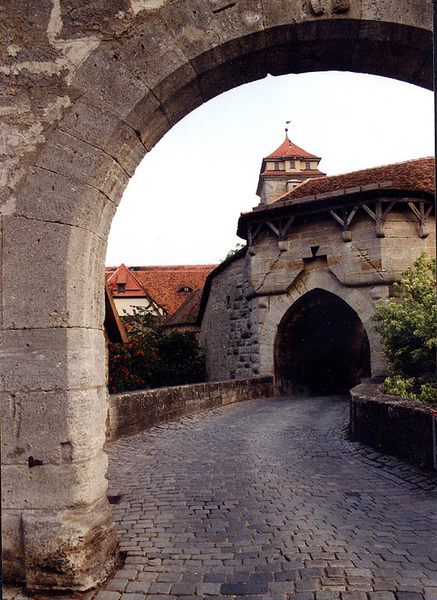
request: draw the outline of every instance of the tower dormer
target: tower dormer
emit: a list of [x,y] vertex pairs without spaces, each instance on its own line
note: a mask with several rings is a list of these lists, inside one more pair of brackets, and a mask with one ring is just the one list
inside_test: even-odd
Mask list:
[[280,146],[272,153],[263,159],[261,167],[257,190],[257,194],[260,198],[260,204],[270,204],[289,191],[293,189],[302,182],[312,178],[326,176],[318,168],[321,158],[314,155],[300,148],[289,139],[287,129],[286,131],[286,137]]

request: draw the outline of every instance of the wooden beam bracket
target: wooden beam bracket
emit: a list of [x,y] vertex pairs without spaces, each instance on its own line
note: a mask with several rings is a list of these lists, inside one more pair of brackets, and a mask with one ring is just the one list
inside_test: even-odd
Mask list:
[[254,231],[253,228],[252,223],[249,223],[247,232],[248,234],[248,244],[249,248],[253,248],[255,244],[256,238],[262,229],[263,223],[258,223]]
[[429,236],[429,231],[426,224],[427,218],[432,210],[432,203],[425,211],[425,203],[422,201],[419,202],[419,208],[415,205],[413,201],[407,201],[407,205],[419,221],[419,228],[418,233],[419,237],[423,239]]
[[278,236],[279,239],[280,235],[280,230],[270,221],[266,221],[265,224],[270,228],[273,233]]
[[352,236],[349,227],[358,209],[358,206],[355,206],[349,214],[347,212],[344,208],[343,213],[343,217],[340,217],[334,210],[330,209],[328,212],[333,218],[342,228],[342,238],[344,242],[349,242],[352,240]]

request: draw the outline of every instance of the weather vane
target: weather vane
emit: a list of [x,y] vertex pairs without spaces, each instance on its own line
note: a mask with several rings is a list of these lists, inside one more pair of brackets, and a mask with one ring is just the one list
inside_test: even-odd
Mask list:
[[286,121],[285,129],[285,133],[287,138],[288,138],[288,125],[292,122],[289,120]]

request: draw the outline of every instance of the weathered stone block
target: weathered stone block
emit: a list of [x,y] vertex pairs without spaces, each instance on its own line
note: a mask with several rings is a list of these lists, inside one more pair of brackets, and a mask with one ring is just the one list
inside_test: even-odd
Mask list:
[[105,48],[106,52],[116,55],[118,60],[123,64],[127,65],[130,73],[134,74],[148,89],[153,91],[158,100],[163,101],[176,94],[179,89],[184,87],[195,79],[195,72],[190,62],[184,54],[179,45],[179,32],[175,35],[161,17],[161,13],[153,12],[144,13],[141,25],[137,29],[134,36],[129,39],[122,39],[121,43],[112,43],[110,48]]
[[124,11],[128,11],[130,7],[130,0],[113,0],[109,3],[100,0],[90,3],[84,3],[79,0],[63,0],[60,6],[60,16],[63,26],[62,33],[67,38],[73,38],[81,37],[87,32],[94,34],[97,32],[105,32],[108,36],[108,30],[111,31],[113,21],[117,22],[124,15]]
[[26,465],[3,465],[2,472],[2,506],[7,509],[22,509],[55,510],[67,508],[78,508],[94,503],[97,498],[101,498],[106,494],[107,484],[105,477],[107,466],[107,455],[102,451],[97,455],[89,460],[67,465],[41,464],[35,463],[36,457]]
[[102,192],[116,204],[120,201],[123,192],[129,180],[129,176],[117,161],[106,153],[91,145],[79,139],[58,130],[50,138],[38,158],[36,166],[55,172],[94,187]]
[[141,100],[126,117],[126,121],[134,130],[140,138],[142,143],[149,152],[153,147],[171,127],[167,117],[161,104],[151,93],[144,96]]
[[264,23],[266,30],[273,28],[277,28],[282,25],[289,25],[290,22],[299,22],[309,16],[309,9],[305,10],[303,3],[299,3],[289,2],[289,0],[263,0],[263,9]]
[[[83,228],[26,218],[4,217],[3,240],[4,261],[3,266],[4,314],[6,328],[49,328],[77,326],[101,328],[104,316],[103,307],[104,274],[102,269],[107,243]],[[102,218],[110,221],[104,211]]]
[[23,582],[25,578],[24,563],[24,548],[22,526],[22,520],[21,511],[11,511],[3,508],[2,513],[2,573],[4,581],[19,582]]
[[49,329],[5,330],[2,347],[6,349],[2,363],[4,389],[11,392],[20,391],[61,391],[71,389],[87,389],[97,386],[106,386],[105,345],[103,333],[101,330],[56,328]]
[[145,148],[135,131],[126,122],[107,110],[97,107],[84,98],[75,103],[72,108],[63,120],[61,128],[62,131],[101,149],[112,157],[132,176],[137,166],[144,156]]
[[29,590],[63,589],[68,590],[88,590],[104,580],[108,573],[113,568],[117,544],[113,525],[112,514],[106,497],[88,508],[55,512],[47,511],[26,511],[23,515],[25,552],[26,586]]
[[196,73],[200,74],[214,69],[225,63],[241,56],[242,51],[247,54],[260,48],[259,43],[242,48],[240,43],[251,34],[262,31],[263,23],[261,16],[261,0],[255,2],[246,0],[234,4],[230,3],[223,11],[220,6],[216,8],[200,0],[194,0],[189,4],[177,2],[170,3],[163,8],[162,14],[184,52],[185,56],[195,68]]
[[203,99],[199,89],[196,83],[191,83],[186,86],[178,90],[177,94],[163,102],[163,109],[171,125],[175,124],[187,114],[199,106],[203,103]]
[[[430,80],[432,60],[431,56],[432,40],[428,30],[414,27],[403,21],[401,29],[393,24],[389,24],[373,19],[369,19],[361,22],[356,44],[351,55],[353,64],[359,66],[359,70],[363,72],[375,73],[401,79],[432,89],[432,84]],[[397,47],[396,52],[391,53],[384,62],[378,61],[382,51],[392,45]],[[426,50],[422,47],[426,44]]]
[[226,63],[208,71],[201,73],[198,77],[198,83],[201,95],[205,102],[213,98],[218,94],[218,89],[221,93],[230,90],[247,82],[235,63],[231,62],[230,63]]
[[[105,388],[61,392],[15,392],[2,394],[2,456],[3,464],[15,464],[28,466],[29,457],[46,463],[61,465],[89,459],[100,452],[105,440],[107,392]],[[39,426],[34,424],[44,424],[43,430],[51,432],[49,436],[45,435]]]
[[109,106],[112,113],[123,117],[127,116],[135,106],[149,90],[141,80],[130,72],[128,68],[118,59],[117,51],[111,52],[111,47],[109,43],[104,43],[92,53],[77,72],[72,82],[72,86],[84,91],[85,95],[95,104],[107,110]]
[[[116,205],[101,192],[94,187],[80,182],[75,179],[36,167],[31,167],[28,177],[16,197],[16,212],[19,216],[62,224],[72,225],[83,228],[95,233],[103,238],[109,229],[111,220],[116,210]],[[109,213],[108,217],[104,216]]]
[[361,0],[361,20],[366,21],[397,22],[429,30],[432,22],[432,3],[427,0],[413,3],[408,0]]

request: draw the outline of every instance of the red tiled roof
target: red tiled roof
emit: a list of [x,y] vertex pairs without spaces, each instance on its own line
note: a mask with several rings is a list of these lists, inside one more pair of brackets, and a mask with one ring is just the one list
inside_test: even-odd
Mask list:
[[[144,293],[169,314],[173,314],[185,301],[189,292],[180,291],[186,287],[195,290],[203,287],[207,276],[217,265],[208,264],[210,265],[188,265],[166,266],[148,266],[130,267],[130,273],[132,273],[145,291]],[[105,272],[110,273],[116,269],[108,267]]]
[[191,293],[176,311],[176,312],[167,319],[166,324],[169,325],[192,325],[196,324],[198,318],[203,289],[204,288],[199,288]]
[[[130,271],[126,265],[122,264],[111,273],[106,272],[107,278],[107,282],[110,287],[113,297],[124,297],[128,298],[133,297],[142,297],[147,296],[147,293],[140,281],[136,278],[134,273]],[[124,292],[118,292],[118,284],[125,285]]]
[[280,176],[284,177],[284,175],[288,176],[291,180],[294,176],[297,179],[302,176],[306,178],[307,177],[319,177],[327,175],[316,168],[312,170],[306,170],[293,172],[282,170],[265,170],[259,174],[265,177],[272,176]]
[[[383,184],[384,189],[406,191],[425,192],[434,195],[434,187],[435,161],[433,157],[428,157],[366,169],[334,176],[320,177],[308,180],[284,195],[269,206],[273,208],[284,202],[293,203],[293,201],[321,194],[328,194],[337,191],[379,184]],[[358,189],[355,191],[366,191]]]
[[280,146],[272,153],[264,159],[297,158],[304,158],[320,160],[320,158],[302,149],[292,142],[286,137]]

